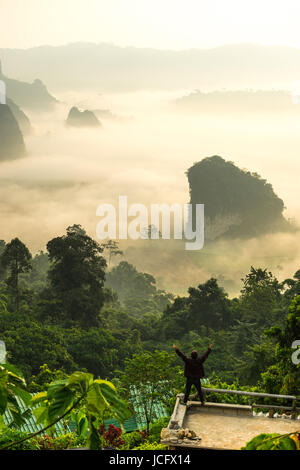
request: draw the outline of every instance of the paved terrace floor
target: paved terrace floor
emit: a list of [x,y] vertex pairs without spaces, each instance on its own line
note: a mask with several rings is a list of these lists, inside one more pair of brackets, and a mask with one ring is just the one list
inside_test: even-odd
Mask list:
[[190,406],[188,406],[183,422],[183,427],[193,430],[201,439],[196,448],[217,449],[229,449],[238,450],[254,437],[262,433],[278,433],[282,434],[300,430],[300,425],[299,420],[253,416],[248,407],[243,407],[209,403],[204,407],[198,406],[189,401]]

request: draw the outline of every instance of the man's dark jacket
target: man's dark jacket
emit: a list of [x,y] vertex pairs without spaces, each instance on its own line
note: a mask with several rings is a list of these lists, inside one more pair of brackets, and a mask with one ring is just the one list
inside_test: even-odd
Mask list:
[[203,364],[204,362],[207,358],[211,351],[210,347],[207,350],[203,355],[194,359],[190,357],[185,356],[177,347],[175,350],[178,355],[182,358],[185,363],[184,375],[188,378],[200,378],[204,377],[205,374]]

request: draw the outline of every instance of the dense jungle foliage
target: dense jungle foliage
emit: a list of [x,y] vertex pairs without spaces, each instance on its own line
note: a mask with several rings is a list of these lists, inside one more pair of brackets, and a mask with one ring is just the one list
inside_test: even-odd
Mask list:
[[[66,234],[49,241],[46,251],[32,256],[27,247],[17,238],[7,243],[0,241],[0,339],[5,342],[9,361],[23,373],[31,391],[38,391],[57,377],[81,370],[109,380],[121,378],[127,361],[136,355],[161,351],[170,355],[170,366],[184,387],[182,372],[176,372],[181,360],[171,351],[174,341],[186,354],[195,349],[205,352],[210,342],[214,342],[214,351],[205,364],[206,376],[212,384],[219,382],[258,387],[259,390],[274,393],[297,394],[300,388],[299,365],[292,362],[292,343],[300,338],[300,269],[289,279],[280,282],[264,267],[250,267],[244,278],[240,296],[231,299],[214,277],[194,287],[189,287],[186,297],[177,297],[158,288],[152,275],[140,272],[126,261],[116,262],[120,253],[114,243],[102,245],[90,238],[81,226],[75,225],[67,228]],[[108,268],[106,259],[113,260],[113,267]]]

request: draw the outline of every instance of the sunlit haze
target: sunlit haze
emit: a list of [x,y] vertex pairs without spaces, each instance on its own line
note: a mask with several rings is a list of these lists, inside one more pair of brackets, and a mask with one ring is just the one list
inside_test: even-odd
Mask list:
[[274,44],[300,47],[299,27],[300,5],[297,0],[255,0],[251,1],[227,0],[212,0],[208,1],[200,0],[71,0],[0,0],[1,16],[1,47],[14,48],[27,48],[46,44],[55,45],[81,41],[90,42],[112,42],[118,45],[165,49],[208,48],[226,44],[241,43]]

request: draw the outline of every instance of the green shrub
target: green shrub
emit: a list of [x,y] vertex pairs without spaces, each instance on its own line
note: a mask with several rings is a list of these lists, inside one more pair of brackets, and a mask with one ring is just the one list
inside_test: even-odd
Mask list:
[[165,416],[150,424],[149,434],[148,441],[151,442],[160,442],[160,439],[161,429],[168,426],[169,421],[169,417]]
[[149,435],[148,435],[146,430],[140,431],[139,430],[126,434],[122,434],[122,439],[126,442],[120,448],[124,450],[129,450],[139,448],[144,445],[144,443],[148,446],[153,443],[154,446],[158,446],[160,441],[160,436],[162,428],[167,426],[169,421],[169,417],[165,416],[160,418],[154,422],[150,424]]
[[[28,436],[28,433],[6,427],[6,428],[2,429],[0,433],[0,450],[8,445],[12,443],[20,440]],[[29,439],[19,444],[17,444],[9,448],[8,450],[38,450],[39,448],[35,440],[33,439]]]
[[125,443],[121,448],[124,450],[130,450],[137,446],[142,444],[145,440],[147,436],[145,432],[135,431],[133,432],[122,435],[122,439],[126,442]]
[[167,446],[162,445],[162,444],[157,442],[153,442],[145,441],[144,443],[137,447],[134,447],[133,450],[163,450],[167,449]]
[[76,434],[72,433],[67,433],[62,435],[55,437],[50,436],[45,434],[46,435],[36,436],[35,440],[39,450],[63,450],[78,447],[82,447],[86,444],[86,440],[77,436]]

